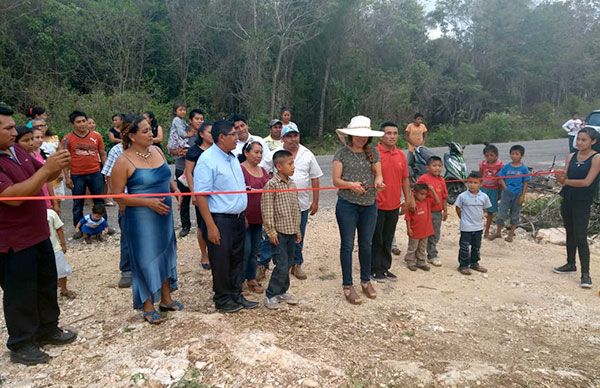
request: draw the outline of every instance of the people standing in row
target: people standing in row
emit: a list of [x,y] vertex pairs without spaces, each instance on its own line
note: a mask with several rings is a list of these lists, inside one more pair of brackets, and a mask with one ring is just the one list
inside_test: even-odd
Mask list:
[[274,119],[270,121],[269,131],[269,135],[264,138],[264,142],[268,145],[269,151],[273,151],[282,147],[283,146],[283,142],[281,138],[282,134],[282,123],[279,119]]
[[[241,194],[216,194],[197,196],[196,200],[203,220],[202,228],[203,236],[208,245],[208,251],[212,274],[215,307],[220,311],[230,313],[236,312],[244,308],[249,309],[258,307],[258,303],[246,299],[242,294],[242,274],[245,234],[245,212],[247,205],[247,193]],[[238,141],[238,132],[231,121],[221,120],[214,123],[212,129],[213,145],[200,156],[194,172],[194,187],[197,192],[210,192],[245,191],[246,186],[239,161],[233,153]]]
[[[236,143],[236,147],[233,151],[234,155],[238,156],[243,153],[243,150],[247,143],[257,141],[263,146],[263,150],[267,150],[269,148],[264,141],[260,136],[250,134],[249,130],[248,121],[246,116],[239,114],[235,114],[231,116],[230,120],[233,124],[237,134],[238,138]],[[267,153],[263,153],[263,157],[260,164],[262,166],[264,166],[264,161]]]
[[333,159],[332,176],[333,184],[339,188],[336,209],[336,218],[341,238],[340,255],[343,279],[343,290],[345,298],[352,304],[361,304],[362,300],[354,288],[352,278],[352,257],[356,232],[358,231],[358,237],[361,287],[364,294],[369,298],[376,298],[376,292],[371,283],[372,240],[377,218],[376,193],[385,189],[381,169],[381,164],[378,150],[369,145],[373,137],[383,137],[383,132],[371,130],[371,120],[363,116],[355,116],[346,128],[336,130],[344,146],[336,152]]
[[[184,174],[185,166],[185,157],[189,148],[194,144],[197,131],[204,121],[204,113],[199,110],[190,111],[189,118],[190,126],[186,124],[185,119],[187,112],[187,106],[181,103],[176,103],[173,107],[173,119],[170,131],[167,147],[168,151],[175,160],[175,178],[178,189],[182,192],[189,192],[188,187],[181,182],[180,177]],[[182,197],[181,205],[179,210],[181,222],[181,228],[179,236],[184,237],[188,235],[191,229],[190,208],[190,204],[191,200],[189,196]]]
[[[427,262],[433,266],[438,267],[442,265],[437,246],[441,236],[442,222],[447,220],[448,216],[447,206],[448,192],[445,180],[442,176],[443,167],[443,163],[441,158],[437,156],[432,156],[427,161],[427,172],[417,179],[417,183],[421,183],[433,188],[435,195],[439,200],[431,202],[431,217],[433,229],[433,234],[428,237],[427,246]],[[433,200],[431,191],[430,192],[427,197]]]
[[[298,192],[298,197],[301,214],[301,230],[302,238],[300,242],[296,244],[294,258],[291,270],[292,275],[301,280],[307,279],[307,276],[302,267],[304,262],[303,249],[309,215],[315,215],[319,207],[319,196],[320,178],[324,175],[313,153],[307,148],[300,144],[300,134],[296,127],[288,126],[282,132],[282,136],[283,146],[268,155],[264,160],[264,164],[268,171],[274,172],[274,165],[272,157],[277,150],[285,150],[291,153],[294,158],[294,164],[295,168],[292,178],[297,188],[304,189],[311,188],[316,190]],[[265,272],[269,262],[271,255],[262,256],[259,264],[263,267],[259,270]]]
[[[205,121],[198,129],[194,144],[187,150],[184,173],[189,191],[194,192],[194,185],[193,176],[195,167],[200,156],[205,151],[213,144],[213,139],[211,134],[212,128],[212,122]],[[201,267],[206,270],[210,270],[210,265],[207,248],[207,244],[202,235],[201,228],[202,217],[201,217],[195,197],[192,197],[191,200],[194,206],[197,222],[197,238],[201,254]]]
[[[46,204],[42,199],[37,201],[0,201],[0,285],[3,291],[4,318],[8,334],[7,344],[12,362],[32,365],[48,362],[50,356],[39,348],[47,344],[63,345],[73,342],[77,336],[74,332],[61,330],[58,326],[60,312],[57,300],[57,275],[55,258],[48,226]],[[41,189],[43,185],[56,179],[71,160],[68,151],[59,151],[50,156],[44,165],[33,158],[20,146],[15,144],[16,128],[12,110],[0,106],[0,197],[15,197],[42,196]]]
[[573,153],[569,154],[565,163],[567,172],[557,173],[557,180],[563,187],[560,194],[562,198],[561,207],[561,214],[566,233],[567,264],[554,268],[554,272],[561,274],[577,273],[576,256],[578,251],[581,268],[581,288],[592,288],[592,280],[590,274],[590,253],[587,237],[592,203],[597,192],[600,178],[600,155],[593,148],[599,141],[599,133],[590,127],[579,130],[577,137],[577,150]]
[[125,117],[124,113],[117,113],[112,116],[112,121],[113,125],[108,132],[108,136],[110,143],[114,145],[122,142],[122,129]]
[[297,124],[292,121],[291,122],[292,117],[292,113],[289,107],[282,107],[280,111],[280,115],[282,124],[282,129],[289,128],[290,128],[298,132],[299,132],[299,128],[298,128]]
[[[173,201],[172,197],[125,197],[117,199],[119,206],[125,208],[124,223],[131,260],[133,304],[134,309],[142,310],[144,319],[153,324],[161,323],[163,319],[154,306],[158,301],[160,311],[178,311],[183,309],[183,303],[172,299],[171,293],[178,289],[176,240],[172,213]],[[153,137],[150,125],[142,116],[135,118],[123,135],[123,152],[115,164],[111,177],[115,194],[125,193],[125,187],[128,194],[179,192],[171,177],[171,171],[160,148],[153,146]]]
[[562,127],[565,131],[567,133],[568,139],[569,152],[572,153],[578,151],[575,147],[575,139],[579,131],[579,130],[583,128],[582,121],[579,117],[578,112],[573,112],[570,119],[563,124]]
[[498,211],[498,205],[501,191],[498,176],[500,171],[504,166],[504,164],[498,157],[499,152],[496,146],[492,144],[486,144],[483,150],[484,158],[486,158],[479,163],[479,170],[483,178],[481,191],[483,191],[489,198],[492,206],[487,210],[486,217],[486,222],[484,232],[484,239],[490,239],[490,229],[494,216]]
[[407,161],[404,152],[396,147],[399,135],[397,123],[385,122],[379,127],[383,134],[377,147],[381,160],[381,170],[386,189],[377,193],[377,219],[372,244],[372,257],[371,274],[374,280],[381,282],[387,280],[394,281],[398,278],[390,271],[392,263],[392,244],[400,212],[402,193],[411,208],[415,206],[410,191],[409,175]]
[[[298,304],[298,300],[288,292],[290,285],[290,270],[294,259],[296,245],[300,243],[302,239],[300,227],[300,209],[298,201],[298,193],[293,191],[296,187],[291,177],[294,173],[294,156],[288,150],[278,150],[273,155],[273,163],[277,171],[265,186],[265,190],[278,190],[274,192],[266,192],[262,195],[261,208],[265,231],[273,248],[273,255],[274,267],[264,299],[265,306],[270,309],[276,309],[280,307],[280,301],[292,305]],[[287,130],[293,130],[289,126]]]
[[261,200],[262,194],[252,194],[252,190],[261,190],[269,180],[269,176],[267,171],[258,165],[262,161],[263,150],[262,145],[257,141],[250,142],[244,147],[243,152],[239,157],[248,195],[248,204],[245,213],[247,229],[246,231],[244,256],[243,275],[243,280],[248,290],[255,293],[262,294],[265,290],[256,278],[257,266],[257,258],[259,254],[259,249],[262,239],[263,221],[261,213]]
[[60,295],[68,299],[75,299],[77,294],[73,291],[68,289],[67,282],[67,277],[72,273],[72,269],[66,259],[65,255],[67,252],[67,246],[63,227],[64,224],[57,213],[51,209],[47,209],[47,218],[50,234],[50,239],[54,251],[57,274],[57,278]]
[[415,200],[414,210],[407,210],[405,217],[408,239],[407,251],[405,257],[405,261],[409,270],[414,271],[421,269],[425,271],[429,271],[430,267],[427,261],[428,255],[427,251],[429,238],[434,236],[434,225],[432,217],[434,206],[442,205],[436,189],[432,184],[420,183],[414,185],[413,196]]
[[164,137],[164,133],[163,128],[159,125],[155,115],[152,111],[147,111],[143,113],[143,117],[147,120],[150,125],[152,131],[153,139],[153,145],[154,145],[162,149],[162,144]]
[[484,220],[487,210],[492,206],[489,197],[480,190],[482,177],[479,172],[471,172],[466,181],[468,190],[461,193],[457,198],[455,204],[457,214],[460,220],[459,261],[458,271],[464,275],[471,275],[471,270],[483,273],[487,272],[487,269],[480,265],[480,251],[484,226]]
[[[106,162],[106,155],[102,136],[96,132],[89,130],[87,126],[87,116],[84,112],[78,111],[74,111],[69,116],[69,120],[74,129],[64,137],[61,144],[62,148],[68,150],[71,156],[72,162],[64,171],[66,186],[71,190],[73,195],[84,195],[87,189],[93,195],[99,195],[104,194],[104,178],[100,171],[100,166]],[[84,203],[84,199],[74,199],[72,212],[73,214],[73,225],[76,226],[78,221],[83,217]],[[104,200],[101,198],[93,198],[94,204],[100,204],[104,205]],[[76,239],[82,238],[82,233],[75,233],[73,237]]]
[[498,173],[499,177],[507,177],[499,179],[499,184],[502,189],[500,208],[496,222],[497,226],[497,230],[493,238],[501,238],[504,226],[504,222],[509,215],[510,217],[510,230],[508,236],[504,239],[508,242],[512,242],[515,236],[515,231],[520,222],[520,216],[521,208],[525,201],[525,197],[527,193],[528,183],[531,179],[528,167],[522,163],[522,159],[525,153],[524,147],[520,145],[515,145],[510,148],[510,154],[511,162],[503,166]]
[[[126,230],[124,223],[124,210],[126,210],[119,205],[118,214],[118,223],[120,231],[120,258],[119,262],[120,278],[118,282],[118,288],[129,288],[132,282],[131,261]],[[101,171],[105,178],[106,183],[112,188],[112,180],[111,182],[112,171],[116,162],[123,152],[123,142],[116,144],[110,149],[106,160]],[[123,132],[126,132],[132,124],[133,117],[127,116],[123,128]]]

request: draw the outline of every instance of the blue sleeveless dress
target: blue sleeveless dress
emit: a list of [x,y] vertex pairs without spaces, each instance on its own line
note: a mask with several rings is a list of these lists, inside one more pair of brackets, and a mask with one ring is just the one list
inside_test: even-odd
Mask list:
[[[161,215],[147,207],[125,207],[125,226],[131,259],[133,305],[134,309],[142,309],[144,302],[150,298],[153,304],[160,301],[162,283],[169,280],[171,292],[177,289],[176,252],[176,241],[172,211],[167,215]],[[127,189],[129,194],[146,193],[170,193],[171,172],[166,162],[158,168],[136,168],[127,181]],[[165,197],[164,203],[172,207],[172,197]]]

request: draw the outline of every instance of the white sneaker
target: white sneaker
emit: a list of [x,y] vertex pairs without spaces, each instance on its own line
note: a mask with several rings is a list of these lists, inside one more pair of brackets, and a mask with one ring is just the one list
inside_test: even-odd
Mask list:
[[264,305],[269,309],[278,309],[281,307],[279,298],[276,296],[269,298],[265,296],[264,301]]
[[428,259],[428,262],[432,265],[437,267],[441,267],[442,265],[441,259],[438,257],[434,257],[436,258]]
[[286,302],[288,304],[293,305],[297,305],[299,302],[299,300],[289,293],[286,293],[276,296],[277,299],[282,302]]

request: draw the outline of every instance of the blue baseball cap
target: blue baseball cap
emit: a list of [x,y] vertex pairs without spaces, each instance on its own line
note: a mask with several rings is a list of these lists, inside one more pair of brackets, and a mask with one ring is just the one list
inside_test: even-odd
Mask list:
[[286,136],[287,134],[294,133],[299,133],[299,131],[296,125],[292,123],[289,124],[284,126],[282,130],[281,136]]

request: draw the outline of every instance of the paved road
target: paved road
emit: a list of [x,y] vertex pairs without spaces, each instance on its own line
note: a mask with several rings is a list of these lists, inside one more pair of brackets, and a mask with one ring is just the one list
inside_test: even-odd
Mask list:
[[[555,156],[557,161],[557,165],[560,166],[564,164],[564,160],[568,151],[566,139],[554,139],[552,140],[528,141],[518,143],[525,147],[526,151],[524,160],[527,165],[537,170],[550,167]],[[470,170],[475,170],[483,156],[482,155],[483,145],[468,145],[465,150],[465,159]],[[332,155],[324,155],[322,156],[317,156],[317,160],[323,171],[324,175],[321,181],[321,186],[332,186],[331,175],[331,171]],[[71,201],[68,200],[63,202],[63,207],[62,218],[66,225],[67,236],[71,236],[73,232],[71,210]],[[329,208],[334,207],[337,196],[335,191],[321,191],[320,208]],[[509,159],[509,148],[516,143],[503,143],[496,144],[499,149],[501,159],[505,161]],[[112,226],[117,227],[116,212],[116,207],[108,207],[109,217],[109,222]],[[433,148],[434,152],[441,157],[447,152],[447,148]],[[178,211],[175,211],[175,226],[180,227]],[[192,224],[195,225],[195,216],[192,210]],[[89,211],[90,206],[86,205],[85,211]]]

